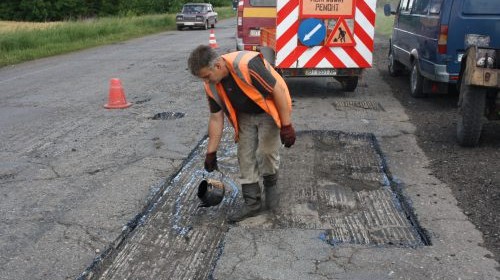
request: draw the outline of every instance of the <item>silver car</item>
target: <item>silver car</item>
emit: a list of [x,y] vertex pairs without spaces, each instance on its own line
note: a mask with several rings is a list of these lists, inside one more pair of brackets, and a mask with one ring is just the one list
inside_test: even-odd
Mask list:
[[213,28],[217,22],[217,18],[218,14],[213,9],[212,5],[207,3],[188,3],[184,4],[181,12],[176,15],[176,21],[177,29],[182,30],[185,26],[191,29],[195,27],[200,27],[204,29]]

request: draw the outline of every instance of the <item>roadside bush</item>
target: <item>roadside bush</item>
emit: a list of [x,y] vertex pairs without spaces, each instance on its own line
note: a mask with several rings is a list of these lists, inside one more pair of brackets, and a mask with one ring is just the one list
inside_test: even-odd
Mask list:
[[231,0],[2,0],[0,3],[0,20],[6,20],[29,21],[55,21],[88,18],[119,15],[122,16],[131,16],[151,14],[158,14],[170,12],[178,12],[184,3],[191,2],[202,2],[211,3],[215,6],[231,6]]

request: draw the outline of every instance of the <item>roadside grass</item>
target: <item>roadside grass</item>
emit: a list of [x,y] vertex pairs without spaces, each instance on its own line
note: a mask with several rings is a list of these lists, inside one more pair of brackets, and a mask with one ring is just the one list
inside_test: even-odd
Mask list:
[[385,16],[384,13],[383,8],[377,8],[376,13],[376,19],[375,32],[378,34],[388,37],[392,34],[392,29],[394,21],[394,15],[389,16]]
[[[159,15],[152,15],[129,17],[114,17],[52,23],[32,23],[0,22],[0,67],[26,61],[70,52],[83,49],[117,42],[165,31],[176,29],[175,20],[175,14],[163,14]],[[219,19],[232,18],[235,14],[231,7],[220,7],[215,9],[219,15]]]
[[52,26],[61,24],[63,22],[28,22],[6,21],[0,21],[0,34],[5,32],[14,31],[28,30],[39,29],[45,29]]

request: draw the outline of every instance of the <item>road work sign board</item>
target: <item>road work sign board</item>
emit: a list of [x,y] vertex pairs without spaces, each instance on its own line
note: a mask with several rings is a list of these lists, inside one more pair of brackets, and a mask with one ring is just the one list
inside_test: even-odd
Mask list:
[[303,20],[300,24],[298,31],[299,40],[306,46],[315,46],[323,42],[325,38],[326,34],[326,28],[324,24],[321,20],[313,18]]
[[[376,0],[277,0],[276,37],[276,66],[283,69],[290,68],[367,68],[372,67],[373,55]],[[313,23],[302,32],[298,30],[303,27],[307,19],[314,19],[320,21],[326,28],[326,36],[327,40],[314,44],[309,43],[312,37],[319,36],[315,34],[320,30]]]
[[354,0],[301,0],[301,16],[304,17],[328,18],[337,17],[353,17],[354,13]]
[[338,20],[332,32],[331,32],[325,45],[328,46],[354,46],[355,42],[352,34],[346,22],[342,17],[340,20]]

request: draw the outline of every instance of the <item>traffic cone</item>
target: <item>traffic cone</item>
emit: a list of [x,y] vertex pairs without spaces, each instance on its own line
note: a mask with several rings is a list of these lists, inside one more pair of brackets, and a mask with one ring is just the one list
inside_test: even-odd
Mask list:
[[127,103],[125,96],[124,91],[122,87],[121,82],[118,78],[112,78],[110,82],[110,88],[109,92],[108,103],[104,105],[105,108],[110,109],[121,109],[130,107],[133,103]]
[[213,48],[218,48],[218,47],[215,36],[213,29],[212,29],[210,33],[209,42],[210,47]]

